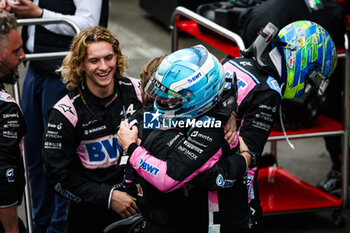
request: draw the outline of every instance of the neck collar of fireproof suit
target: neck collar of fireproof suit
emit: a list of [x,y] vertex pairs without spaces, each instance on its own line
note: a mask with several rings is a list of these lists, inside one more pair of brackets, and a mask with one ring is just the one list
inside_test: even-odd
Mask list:
[[259,32],[258,36],[252,44],[245,50],[241,52],[242,56],[246,58],[251,58],[255,60],[258,64],[258,69],[276,78],[281,85],[281,80],[280,80],[282,68],[278,63],[277,59],[282,59],[282,55],[276,47],[286,46],[286,43],[280,41],[277,37],[279,30],[276,26],[270,22]]
[[102,98],[95,96],[89,89],[86,84],[86,82],[85,80],[81,82],[81,86],[80,87],[82,91],[83,95],[82,97],[87,101],[87,98],[89,101],[93,101],[94,104],[101,105],[105,108],[106,108],[111,105],[111,103],[117,99],[119,91],[119,85],[116,78],[114,78],[114,92],[110,96]]

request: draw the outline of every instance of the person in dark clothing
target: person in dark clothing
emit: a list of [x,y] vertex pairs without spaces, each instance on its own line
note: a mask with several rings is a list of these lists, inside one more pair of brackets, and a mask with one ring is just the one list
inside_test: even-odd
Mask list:
[[[223,128],[215,126],[203,127],[185,127],[167,128],[167,123],[162,124],[161,129],[147,128],[148,122],[143,123],[141,146],[137,146],[135,142],[135,130],[131,133],[123,122],[117,136],[121,145],[131,155],[130,163],[139,175],[136,180],[138,187],[138,201],[140,209],[149,224],[147,232],[186,232],[207,231],[208,227],[217,230],[221,228],[221,232],[241,231],[245,232],[249,230],[250,211],[248,206],[247,193],[244,179],[247,166],[244,155],[248,157],[246,162],[250,163],[250,155],[242,151],[242,156],[232,151],[224,138]],[[158,86],[153,89],[153,85],[161,76],[162,84],[166,85],[172,78],[172,74],[177,73],[177,81],[190,80],[199,73],[202,78],[191,86],[180,87],[179,93],[185,93],[185,89],[189,90],[201,87],[193,96],[187,95],[188,98],[195,98],[195,101],[186,102],[179,108],[171,109],[176,113],[175,118],[184,120],[192,119],[198,122],[222,121],[212,100],[220,96],[223,88],[223,75],[220,64],[203,46],[195,46],[191,48],[178,51],[165,58],[156,72],[146,71],[150,75],[154,73],[146,89],[149,93],[153,93],[158,88],[164,90],[163,86]],[[143,98],[151,103],[144,103],[144,113],[153,112],[153,98],[160,103],[154,105],[160,107],[167,102],[165,98],[161,100],[157,100],[158,96]],[[191,112],[199,111],[203,115],[193,118],[186,118],[187,114],[193,116]],[[168,107],[164,106],[160,111],[165,112]],[[208,210],[213,217],[208,220]],[[168,102],[176,105],[174,99]],[[144,71],[140,77],[147,76]],[[152,63],[145,66],[152,68]],[[148,80],[142,80],[143,85]],[[213,88],[206,88],[209,84]],[[129,136],[133,137],[129,142]],[[208,201],[208,194],[211,198]],[[213,107],[213,111],[208,111]],[[188,191],[188,195],[183,193]],[[204,211],[199,211],[197,207]],[[208,108],[209,103],[212,107]],[[205,110],[201,111],[202,106]]]
[[266,0],[252,7],[241,13],[238,22],[238,32],[247,46],[251,45],[254,41],[261,28],[262,28],[269,22],[273,23],[278,28],[282,28],[286,25],[294,21],[301,20],[309,20],[322,26],[331,35],[334,42],[337,45],[344,46],[344,36],[345,30],[344,15],[345,5],[340,3],[335,0],[320,0],[323,4],[323,8],[317,9],[309,9],[305,0],[296,0],[292,1],[286,0]]
[[[322,95],[326,89],[329,81],[329,77],[335,68],[337,61],[335,46],[329,34],[319,25],[313,22],[307,21],[296,21],[286,26],[280,30],[272,24],[268,23],[253,43],[247,50],[242,52],[243,58],[228,59],[224,60],[223,63],[226,79],[231,79],[236,75],[238,86],[238,102],[237,119],[241,121],[238,130],[239,135],[247,145],[251,152],[255,153],[258,166],[260,163],[261,155],[268,137],[279,114],[280,106],[282,102],[282,97],[289,99],[296,98],[302,94],[306,85],[312,85],[318,94]],[[257,179],[258,173],[257,168],[248,171],[249,192],[250,205],[254,210],[253,220],[255,221],[255,227],[254,232],[263,232],[262,217],[262,209],[260,203]],[[325,51],[326,56],[319,52],[313,61],[309,59],[307,54],[302,52],[306,47],[310,48],[314,47],[315,50]],[[319,73],[328,78],[322,78],[318,81],[315,80],[316,73],[312,74],[314,72]],[[302,66],[299,65],[302,60],[307,62]],[[309,38],[318,37],[317,41]]]
[[17,213],[17,207],[21,204],[23,196],[25,183],[24,166],[22,156],[23,138],[26,132],[26,125],[20,107],[10,94],[5,91],[4,84],[15,84],[18,79],[18,66],[25,57],[25,54],[22,48],[22,41],[17,26],[16,17],[12,14],[4,12],[0,14],[0,232],[25,232],[25,229],[20,228]]
[[[26,75],[24,79],[21,104],[23,112],[28,128],[28,134],[25,140],[28,170],[30,185],[32,192],[34,224],[34,231],[39,233],[62,232],[65,226],[65,222],[67,206],[67,201],[58,195],[56,195],[52,189],[48,187],[43,170],[41,148],[43,131],[47,128],[48,116],[48,110],[60,99],[68,92],[60,77],[55,70],[61,66],[62,59],[50,59],[44,60],[30,61],[27,67]],[[100,25],[107,26],[108,14],[108,0],[22,0],[17,0],[18,4],[14,4],[8,1],[5,9],[14,13],[17,17],[24,18],[40,18],[45,19],[58,18],[62,18],[70,20],[77,25],[80,30],[93,26]],[[36,25],[24,26],[22,29],[22,38],[24,42],[24,48],[26,53],[39,53],[68,51],[75,32],[69,25],[63,24],[49,24],[47,25]]]
[[69,200],[66,232],[102,232],[105,227],[118,220],[131,216],[138,211],[136,199],[126,193],[122,183],[124,176],[125,162],[122,149],[119,145],[116,133],[123,117],[129,117],[141,106],[139,88],[139,83],[136,79],[123,77],[126,66],[126,58],[121,52],[118,40],[104,27],[97,26],[84,30],[75,37],[71,46],[70,53],[63,61],[63,65],[59,70],[63,76],[63,80],[70,89],[69,93],[59,101],[50,111],[48,127],[44,134],[43,147],[43,155],[48,181],[57,193]]
[[[322,0],[313,7],[307,4],[307,0],[297,0],[293,1],[283,0],[268,0],[249,8],[245,12],[240,15],[239,22],[239,30],[238,32],[246,44],[249,45],[253,42],[258,32],[267,22],[271,22],[279,28],[293,21],[306,19],[317,23],[324,27],[331,36],[337,48],[344,48],[345,20],[345,15],[350,13],[349,1],[341,0]],[[310,113],[314,114],[316,110],[318,114],[322,113],[339,122],[343,122],[342,111],[342,104],[344,81],[344,64],[339,64],[332,76],[332,81],[323,98],[326,98],[325,104],[321,106],[322,110],[316,109]],[[332,194],[339,193],[341,186],[341,163],[340,159],[342,151],[341,140],[341,136],[324,136],[326,148],[330,156],[332,164],[331,169],[327,175],[326,179],[317,184],[320,189]],[[305,122],[309,126],[312,122]],[[307,115],[304,119],[310,119]],[[291,118],[291,122],[295,119]]]
[[[281,92],[278,84],[279,77],[271,76],[266,72],[262,71],[258,64],[254,59],[241,57],[243,58],[227,59],[223,61],[223,65],[225,73],[225,77],[230,80],[236,74],[238,85],[238,102],[237,100],[238,108],[237,113],[238,125],[238,134],[248,146],[249,150],[253,152],[259,161],[268,137],[278,116],[280,107],[282,100]],[[259,191],[257,188],[257,167],[248,170],[248,197],[252,207],[257,227],[259,226],[260,218],[262,214],[259,197]]]
[[[323,180],[317,184],[317,187],[325,191],[326,192],[341,198],[342,176],[342,164],[341,159],[343,150],[342,141],[342,136],[325,136],[324,139],[326,148],[331,160],[331,165],[330,169]],[[326,101],[324,109],[322,113],[335,120],[339,122],[344,122],[344,99],[345,63],[345,59],[343,60],[339,60],[337,67],[333,75],[332,80],[326,93],[327,101]]]

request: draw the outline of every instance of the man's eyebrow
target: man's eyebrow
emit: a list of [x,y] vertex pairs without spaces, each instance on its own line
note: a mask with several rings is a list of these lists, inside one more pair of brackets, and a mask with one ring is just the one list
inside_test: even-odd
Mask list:
[[15,52],[18,52],[23,46],[23,44],[21,45],[17,48],[13,51]]

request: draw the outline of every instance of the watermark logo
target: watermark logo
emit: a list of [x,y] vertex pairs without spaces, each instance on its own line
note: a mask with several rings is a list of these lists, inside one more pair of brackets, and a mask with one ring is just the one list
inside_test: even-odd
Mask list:
[[221,121],[211,117],[203,117],[198,120],[196,119],[187,118],[183,116],[184,119],[179,119],[176,117],[167,115],[165,118],[162,113],[161,114],[158,110],[155,112],[144,112],[143,119],[143,127],[146,129],[172,128],[194,128],[192,127],[201,128],[221,128],[222,124],[222,122]]
[[143,127],[146,129],[157,129],[161,128],[161,120],[160,116],[162,115],[158,110],[155,112],[144,112],[143,118]]

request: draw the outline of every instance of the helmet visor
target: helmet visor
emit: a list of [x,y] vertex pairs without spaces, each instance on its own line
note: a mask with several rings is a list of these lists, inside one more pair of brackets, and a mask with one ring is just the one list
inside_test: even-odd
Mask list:
[[155,75],[157,75],[157,72],[155,72],[147,84],[145,88],[145,92],[159,103],[162,107],[171,109],[177,107],[181,105],[185,102],[185,98],[181,94],[177,92],[172,90],[165,86],[155,78]]
[[314,71],[308,76],[308,80],[309,80],[311,85],[315,88],[319,96],[323,95],[328,85],[330,80],[329,78],[324,76],[323,74],[318,71]]

